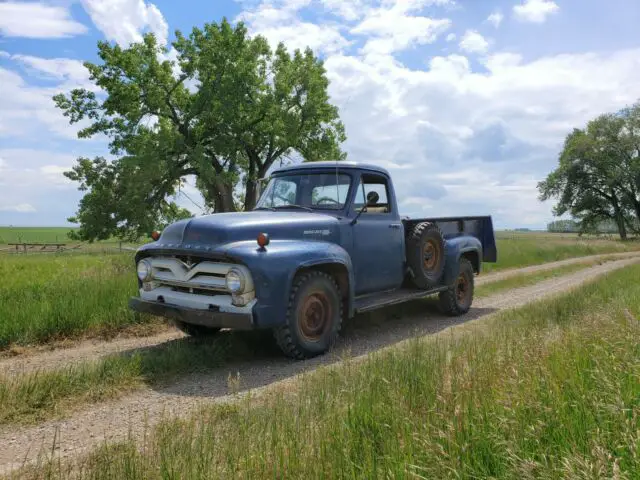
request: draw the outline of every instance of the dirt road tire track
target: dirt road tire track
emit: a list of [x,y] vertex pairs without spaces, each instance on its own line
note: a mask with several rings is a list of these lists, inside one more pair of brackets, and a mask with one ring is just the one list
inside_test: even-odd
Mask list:
[[[73,346],[32,354],[28,354],[10,358],[0,359],[0,375],[9,376],[22,374],[40,370],[53,370],[85,362],[89,359],[96,360],[109,355],[129,352],[162,344],[169,341],[183,338],[185,335],[176,329],[153,336],[128,338],[109,341],[83,341]],[[640,252],[623,252],[625,253],[606,254],[580,257],[554,262],[485,274],[481,274],[476,280],[476,286],[488,284],[522,274],[535,273],[573,264],[588,263],[607,258],[640,258]]]
[[418,335],[432,334],[448,328],[487,316],[497,311],[521,306],[536,300],[564,293],[609,272],[639,262],[640,256],[601,264],[558,278],[553,278],[531,286],[511,290],[476,301],[471,311],[464,316],[451,318],[437,314],[435,305],[425,314],[426,302],[415,302],[398,317],[381,321],[372,315],[358,317],[345,328],[344,337],[335,352],[303,362],[292,361],[277,355],[257,358],[227,365],[207,375],[194,375],[187,377],[168,387],[155,390],[149,388],[119,400],[90,407],[65,420],[48,422],[38,426],[19,430],[14,427],[0,429],[0,474],[5,474],[22,466],[25,460],[29,462],[36,460],[40,452],[49,452],[56,439],[56,452],[63,460],[87,452],[102,442],[123,440],[131,436],[139,438],[166,415],[185,416],[202,405],[232,401],[237,397],[228,393],[227,374],[239,375],[243,391],[259,392],[264,388],[292,381],[296,375],[320,366],[340,361],[340,354],[348,351],[350,356],[361,356]]

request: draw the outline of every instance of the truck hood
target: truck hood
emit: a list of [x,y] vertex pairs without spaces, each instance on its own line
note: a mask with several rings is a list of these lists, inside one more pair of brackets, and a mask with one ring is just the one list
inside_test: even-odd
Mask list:
[[328,241],[338,241],[338,221],[335,217],[321,213],[286,210],[287,211],[257,211],[233,213],[221,213],[193,218],[176,222],[167,227],[163,232],[157,244],[173,248],[184,246],[192,247],[199,245],[210,247],[245,240],[255,240],[260,232],[268,233],[271,240],[288,239],[312,239]]

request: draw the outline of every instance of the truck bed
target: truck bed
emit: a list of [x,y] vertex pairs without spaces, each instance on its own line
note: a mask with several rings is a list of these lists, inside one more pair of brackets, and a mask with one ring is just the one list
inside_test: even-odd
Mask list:
[[431,222],[436,224],[443,233],[445,239],[449,239],[461,236],[468,235],[475,237],[481,242],[482,246],[483,256],[482,261],[492,263],[497,262],[497,251],[492,220],[492,216],[470,216],[466,217],[413,218],[405,217],[401,218],[405,227],[405,231],[410,231],[416,224],[424,222]]

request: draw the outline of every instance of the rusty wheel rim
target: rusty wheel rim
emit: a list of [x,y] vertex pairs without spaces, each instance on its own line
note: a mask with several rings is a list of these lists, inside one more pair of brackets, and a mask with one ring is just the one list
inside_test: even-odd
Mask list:
[[423,266],[425,270],[432,270],[437,266],[440,250],[439,245],[429,239],[424,245],[423,250]]
[[310,341],[318,341],[326,331],[331,323],[332,313],[332,308],[328,296],[323,292],[315,292],[308,295],[302,304],[299,311],[298,318],[301,333],[304,338]]
[[470,282],[465,273],[459,275],[456,285],[456,297],[459,304],[463,304],[466,302],[470,289]]

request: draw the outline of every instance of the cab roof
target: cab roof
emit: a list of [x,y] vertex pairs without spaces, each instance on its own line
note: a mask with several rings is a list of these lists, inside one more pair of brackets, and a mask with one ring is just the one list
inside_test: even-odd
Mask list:
[[316,162],[305,162],[281,167],[273,171],[271,175],[276,175],[285,172],[290,172],[302,170],[321,169],[326,169],[351,170],[366,170],[384,174],[390,176],[387,170],[381,167],[375,165],[357,162],[347,161],[318,161]]

